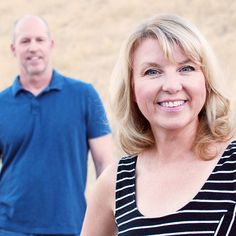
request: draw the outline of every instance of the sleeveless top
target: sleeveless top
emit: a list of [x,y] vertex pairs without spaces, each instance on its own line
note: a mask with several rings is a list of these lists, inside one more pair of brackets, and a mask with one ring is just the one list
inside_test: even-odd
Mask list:
[[236,141],[232,141],[228,146],[212,172],[201,189],[193,199],[183,207],[177,211],[169,215],[155,218],[150,218],[146,217],[139,212],[136,202],[135,181],[135,172],[137,156],[130,156],[124,157],[119,161],[118,168],[116,186],[116,201],[115,218],[119,236],[145,236],[149,235],[168,236],[178,235],[205,236],[236,236],[236,180]]

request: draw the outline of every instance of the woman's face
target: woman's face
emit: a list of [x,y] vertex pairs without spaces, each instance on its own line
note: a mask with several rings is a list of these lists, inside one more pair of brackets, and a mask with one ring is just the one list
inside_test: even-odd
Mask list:
[[150,123],[152,129],[159,128],[157,129],[172,130],[182,129],[185,127],[191,125],[196,128],[198,124],[198,115],[204,105],[206,98],[206,93],[205,78],[200,66],[199,66],[191,61],[189,59],[177,45],[174,46],[173,51],[173,62],[166,59],[164,55],[157,39],[147,38],[140,43],[134,52],[133,57],[133,86],[135,98],[134,98],[141,112]]

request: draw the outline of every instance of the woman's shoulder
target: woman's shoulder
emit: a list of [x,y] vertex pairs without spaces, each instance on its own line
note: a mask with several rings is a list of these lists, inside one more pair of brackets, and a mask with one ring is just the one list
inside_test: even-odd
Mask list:
[[118,169],[119,167],[120,166],[128,166],[136,163],[137,156],[135,155],[128,155],[130,156],[125,156],[120,159],[118,163]]
[[236,140],[234,139],[230,140],[225,146],[225,148],[224,151],[223,156],[230,156],[228,155],[236,154]]
[[98,178],[95,184],[95,188],[97,188],[108,191],[115,192],[117,177],[118,176],[120,172],[128,170],[126,171],[128,171],[134,168],[135,166],[136,160],[136,156],[124,156],[108,166],[105,169],[102,173]]
[[232,148],[232,150],[235,149],[236,149],[236,139],[232,139],[232,141],[231,139],[226,149],[227,150],[231,150]]
[[230,139],[232,140],[227,141],[229,142],[223,143],[223,145],[221,149],[219,157],[220,157],[219,159],[219,163],[217,164],[223,165],[224,163],[228,163],[228,161],[231,161],[236,162],[236,140],[234,139]]
[[108,185],[109,183],[114,185],[116,181],[117,174],[119,173],[119,170],[124,169],[128,169],[133,168],[133,165],[135,165],[137,156],[133,156],[129,155],[131,156],[124,156],[122,157],[118,160],[111,164],[105,169],[101,175],[100,177],[99,175],[98,181],[106,182]]

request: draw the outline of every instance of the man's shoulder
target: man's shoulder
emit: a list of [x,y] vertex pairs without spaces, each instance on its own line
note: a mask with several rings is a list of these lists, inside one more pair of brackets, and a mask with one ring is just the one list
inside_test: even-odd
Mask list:
[[66,86],[67,86],[79,89],[90,89],[92,87],[91,83],[86,82],[78,78],[73,77],[57,73],[58,78],[59,77],[61,77],[61,80],[62,78],[64,82]]
[[12,86],[10,86],[0,91],[0,99],[5,98],[11,96],[13,92],[12,91]]
[[14,92],[13,94],[12,86],[6,88],[1,91],[0,92],[0,108],[3,113],[5,111],[11,109],[11,107],[14,107],[14,109],[18,108],[18,104],[16,100],[15,99]]
[[73,77],[64,76],[64,78],[66,82],[67,84],[68,82],[68,85],[78,86],[85,87],[89,87],[90,85],[89,83]]
[[75,93],[75,94],[79,95],[79,94],[83,96],[83,95],[87,95],[90,94],[91,90],[93,90],[93,86],[90,84],[81,80],[69,77],[64,77],[64,86],[65,90],[67,90],[71,95],[71,93]]

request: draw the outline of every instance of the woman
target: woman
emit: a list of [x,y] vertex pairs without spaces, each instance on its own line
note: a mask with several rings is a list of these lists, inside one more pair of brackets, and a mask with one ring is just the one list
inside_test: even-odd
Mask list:
[[135,235],[210,235],[231,235],[236,232],[235,208],[236,196],[236,153],[236,142],[231,140],[233,131],[229,117],[229,101],[221,90],[223,77],[220,72],[214,56],[207,42],[196,28],[186,20],[174,15],[161,15],[147,20],[130,34],[121,51],[113,76],[113,105],[117,135],[122,148],[129,156],[122,158],[119,163],[108,168],[98,181],[90,198],[82,232],[82,236],[103,236],[118,235],[122,236]]

